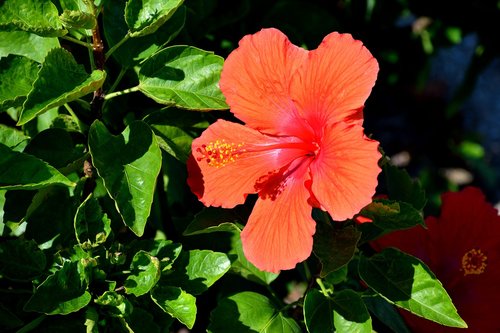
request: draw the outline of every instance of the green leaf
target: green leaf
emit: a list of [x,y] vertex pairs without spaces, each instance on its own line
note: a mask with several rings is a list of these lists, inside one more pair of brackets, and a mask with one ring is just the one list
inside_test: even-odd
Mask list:
[[[134,333],[160,333],[160,327],[155,323],[153,315],[150,314],[150,310],[144,310],[135,306],[132,312],[128,317],[124,317],[127,323]],[[163,329],[167,329],[167,327],[162,327]]]
[[131,273],[124,282],[125,290],[128,294],[133,294],[136,296],[140,296],[145,294],[151,290],[155,286],[159,279],[161,274],[159,260],[148,253],[144,251],[140,251],[134,255],[131,265]]
[[381,297],[365,297],[364,300],[365,304],[370,312],[374,315],[384,324],[395,332],[402,333],[411,333],[407,327],[404,321],[401,316],[396,310],[394,306]]
[[[185,6],[181,6],[168,21],[168,24],[163,25],[153,34],[141,37],[130,38],[112,53],[112,57],[124,68],[130,68],[147,58],[161,49],[176,37],[184,27],[186,15],[186,10]],[[105,5],[105,10],[108,14],[103,16],[104,34],[109,45],[113,46],[122,40],[128,34],[128,27],[124,19],[125,1],[107,2]]]
[[21,151],[25,148],[27,143],[28,143],[29,137],[23,134],[23,132],[15,128],[6,126],[7,125],[0,124],[0,143],[16,151]]
[[451,299],[442,285],[426,265],[418,259],[412,256],[393,248],[388,248],[370,258],[361,257],[359,263],[359,274],[363,281],[370,287],[390,302],[417,315],[447,326],[463,328],[467,326],[457,313]]
[[195,323],[197,310],[196,303],[196,298],[192,295],[177,287],[165,286],[158,286],[151,291],[151,297],[156,304],[164,311],[191,329]]
[[105,291],[102,295],[95,299],[95,303],[102,306],[107,307],[107,310],[112,314],[116,316],[127,316],[131,314],[133,310],[133,306],[126,298],[126,297],[114,291]]
[[4,31],[0,31],[0,58],[7,57],[9,54],[23,56],[33,60],[39,63],[43,62],[44,59],[51,49],[60,47],[58,38],[48,37],[42,37],[35,34],[23,31],[14,31],[8,32]]
[[335,332],[335,329],[333,315],[333,307],[331,302],[328,297],[324,296],[322,293],[315,289],[311,289],[306,295],[304,299],[304,304],[303,308],[305,325],[309,333],[331,333]]
[[66,28],[71,29],[81,29],[79,28],[88,29],[92,29],[96,26],[97,22],[96,18],[91,14],[76,10],[64,10],[62,14],[60,15],[60,19],[62,23]]
[[184,163],[186,162],[191,151],[192,140],[201,135],[201,132],[208,127],[209,123],[205,120],[200,118],[200,113],[184,112],[186,111],[173,108],[167,108],[150,114],[143,120],[150,125],[157,137],[160,148]]
[[36,189],[55,184],[70,186],[76,185],[47,163],[31,155],[14,151],[0,143],[0,189]]
[[192,222],[187,227],[183,233],[183,235],[193,235],[217,232],[229,232],[233,233],[241,230],[238,226],[237,222],[241,221],[241,217],[237,215],[234,210],[219,208],[208,207],[203,209],[202,211],[196,214]]
[[31,89],[34,81],[39,69],[38,67],[38,63],[25,57],[10,55],[5,58],[0,58],[0,112],[5,110],[10,107],[17,107],[22,105]]
[[227,255],[223,253],[206,250],[192,250],[188,252],[182,252],[174,264],[174,272],[166,277],[165,282],[169,284],[178,286],[189,293],[196,295],[200,294],[206,290],[219,279],[229,270],[231,263]]
[[173,264],[180,254],[182,249],[182,244],[174,243],[169,240],[153,240],[141,240],[137,242],[132,243],[131,246],[130,252],[136,252],[142,250],[159,259],[160,261],[160,267],[162,271],[166,271],[171,269]]
[[206,332],[213,333],[231,333],[235,332],[244,333],[256,332],[263,333],[301,333],[300,327],[294,320],[283,315],[268,298],[260,294],[253,292],[241,292],[224,299],[219,302],[217,307],[212,312],[210,318],[210,323]]
[[161,169],[161,153],[151,129],[144,122],[138,121],[132,122],[119,136],[113,136],[106,128],[103,123],[96,121],[92,125],[89,131],[89,148],[94,166],[97,170],[99,176],[103,178],[106,189],[115,202],[116,206],[126,225],[139,237],[143,234],[146,222],[150,214],[155,189],[156,179]]
[[128,0],[125,9],[125,20],[129,28],[131,37],[139,37],[154,33],[161,26],[174,14],[177,9],[183,2],[183,0]]
[[25,311],[34,311],[49,314],[66,314],[78,311],[89,303],[91,299],[90,293],[86,290],[87,284],[83,265],[79,262],[65,262],[62,268],[51,275],[41,284],[38,286],[33,295],[26,304],[24,308]]
[[304,315],[305,323],[309,333],[323,333],[332,332],[344,333],[357,332],[361,333],[365,332],[370,333],[372,332],[371,318],[359,294],[349,289],[342,290],[335,293],[330,297],[325,296],[316,289],[312,289],[307,294],[304,300]]
[[358,242],[361,236],[360,232],[351,226],[340,229],[335,229],[329,224],[318,222],[316,226],[317,230],[314,236],[313,251],[322,264],[322,269],[320,273],[320,277],[325,277],[330,273],[339,269],[343,266],[349,263],[357,249]]
[[189,46],[171,46],[146,59],[139,72],[139,89],[146,95],[161,104],[174,105],[180,108],[195,110],[227,109],[228,107],[218,85],[224,59],[206,51]]
[[2,304],[0,302],[0,329],[7,332],[23,325],[24,324],[22,320],[18,318],[18,317]]
[[90,194],[78,208],[74,218],[74,226],[76,238],[78,242],[82,247],[87,248],[95,247],[105,242],[111,231],[111,221],[102,210],[97,199],[91,194]]
[[30,281],[41,274],[44,270],[46,265],[46,258],[44,253],[38,247],[34,241],[19,239],[15,239],[13,240],[6,240],[0,243],[0,274],[4,277],[15,280]]
[[377,199],[364,208],[363,208],[359,215],[372,219],[374,225],[386,231],[405,229],[413,227],[419,224],[424,225],[424,220],[421,213],[411,205],[405,202],[400,202],[383,199]]
[[89,76],[82,65],[77,64],[71,53],[61,48],[57,48],[50,51],[47,55],[37,76],[32,89],[29,93],[25,102],[19,118],[18,125],[23,125],[40,114],[50,109],[64,104],[77,99],[90,93],[102,86],[105,78],[105,71],[95,70]]
[[35,0],[4,0],[0,6],[0,30],[21,30],[31,32],[43,36],[59,37],[65,35],[67,32],[63,27],[59,19],[57,7],[51,1]]
[[399,201],[403,201],[411,205],[418,210],[422,210],[424,207],[427,201],[424,190],[418,180],[413,180],[406,171],[390,164],[391,163],[387,163],[382,167],[385,174],[388,193],[390,199]]

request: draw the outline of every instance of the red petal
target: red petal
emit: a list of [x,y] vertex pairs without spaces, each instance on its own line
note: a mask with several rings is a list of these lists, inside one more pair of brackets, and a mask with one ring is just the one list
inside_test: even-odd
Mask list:
[[307,120],[315,128],[321,127],[325,122],[362,119],[361,110],[375,83],[378,71],[378,64],[376,60],[360,41],[354,40],[351,35],[347,34],[332,33],[326,36],[318,48],[310,52],[308,60],[298,72],[292,83],[291,89],[292,97]]
[[288,149],[266,149],[266,147],[284,142],[287,138],[270,137],[243,125],[222,120],[218,121],[207,128],[200,137],[194,140],[192,144],[192,157],[188,162],[188,183],[192,190],[206,206],[221,206],[225,208],[231,208],[244,202],[247,194],[256,193],[259,189],[259,180],[276,170],[288,164],[300,154],[304,152],[300,150]]
[[324,209],[328,211],[334,220],[343,220],[351,218],[372,200],[377,184],[377,177],[381,170],[377,164],[381,156],[378,150],[378,142],[364,137],[362,126],[343,123],[337,123],[326,127],[320,146],[320,151],[317,158],[311,165],[311,172],[313,176],[312,191]]
[[244,253],[248,260],[261,270],[276,272],[283,269],[292,269],[298,263],[308,258],[312,251],[313,237],[315,230],[315,223],[311,216],[311,206],[307,203],[309,193],[304,184],[308,177],[306,172],[308,164],[304,163],[299,170],[284,180],[280,194],[275,197],[258,198],[248,222],[241,234]]
[[289,93],[289,86],[292,75],[307,57],[307,51],[292,44],[284,34],[276,29],[264,29],[255,34],[246,36],[239,42],[239,47],[230,54],[225,62],[221,76],[220,87],[233,113],[251,127],[270,134],[293,134],[286,130],[287,124],[293,123],[292,119],[296,116],[295,109]]

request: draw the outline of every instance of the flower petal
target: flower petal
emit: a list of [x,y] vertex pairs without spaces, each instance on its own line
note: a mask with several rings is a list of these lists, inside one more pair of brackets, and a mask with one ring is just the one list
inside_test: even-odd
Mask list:
[[261,179],[288,164],[304,152],[297,149],[276,149],[272,147],[291,139],[266,136],[259,132],[243,125],[222,120],[218,120],[204,131],[201,136],[192,142],[192,157],[188,161],[188,183],[191,189],[206,206],[221,206],[225,208],[231,208],[244,202],[247,194],[256,193],[259,189]]
[[333,122],[360,119],[362,108],[375,83],[379,67],[376,60],[360,41],[354,40],[350,34],[340,34],[335,32],[326,36],[317,49],[309,52],[309,57],[292,81],[291,90],[292,97],[297,104],[305,119],[315,128],[322,126],[325,122]]
[[345,123],[335,123],[326,128],[317,159],[311,165],[311,172],[313,179],[311,187],[312,191],[322,207],[328,211],[334,220],[343,220],[351,218],[372,200],[377,184],[377,177],[381,170],[377,162],[382,157],[378,149],[378,142],[364,136],[362,127],[358,125],[349,125]]
[[307,51],[292,44],[282,32],[276,29],[264,29],[259,32],[243,37],[238,48],[229,55],[225,62],[221,76],[220,87],[232,112],[249,126],[269,134],[292,134],[286,131],[286,127],[296,115],[295,108],[289,94],[289,86],[292,75],[307,57]]
[[308,258],[312,251],[313,237],[315,230],[315,223],[311,216],[312,207],[307,202],[310,195],[304,184],[308,177],[307,172],[307,164],[303,163],[293,174],[284,179],[279,195],[259,197],[250,216],[247,224],[241,234],[244,253],[248,260],[261,270],[276,272],[283,269],[292,269],[298,263]]

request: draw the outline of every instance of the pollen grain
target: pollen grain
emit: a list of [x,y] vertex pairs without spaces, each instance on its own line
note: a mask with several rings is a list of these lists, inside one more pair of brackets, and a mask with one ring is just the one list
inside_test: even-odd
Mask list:
[[228,142],[224,139],[217,139],[216,141],[212,141],[207,144],[204,144],[200,147],[196,149],[198,155],[197,159],[199,162],[205,160],[209,166],[218,168],[223,167],[239,158],[241,153],[245,151],[242,147],[244,146],[244,143],[238,143]]

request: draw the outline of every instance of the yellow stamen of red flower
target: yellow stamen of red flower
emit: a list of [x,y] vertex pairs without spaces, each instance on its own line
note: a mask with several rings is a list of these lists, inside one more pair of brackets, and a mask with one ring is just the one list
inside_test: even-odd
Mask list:
[[202,145],[201,148],[197,148],[196,152],[199,154],[197,158],[198,162],[199,161],[205,160],[209,166],[218,168],[226,165],[233,162],[238,158],[240,153],[245,150],[240,148],[244,146],[244,143],[229,143],[224,140],[226,139],[222,139],[210,142],[206,145]]
[[478,275],[484,273],[486,269],[487,265],[487,256],[479,249],[472,249],[466,252],[462,258],[462,269],[464,272],[464,276],[473,274]]

